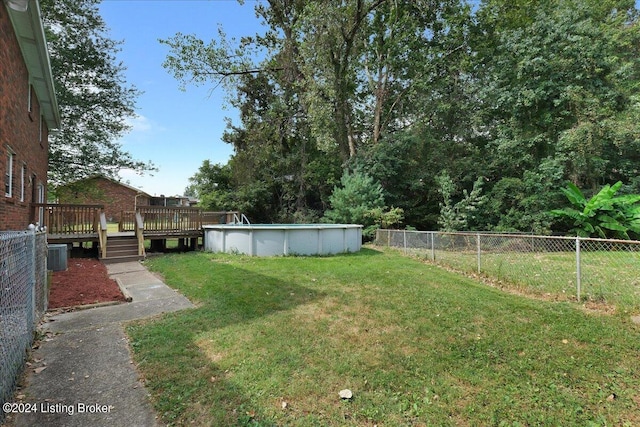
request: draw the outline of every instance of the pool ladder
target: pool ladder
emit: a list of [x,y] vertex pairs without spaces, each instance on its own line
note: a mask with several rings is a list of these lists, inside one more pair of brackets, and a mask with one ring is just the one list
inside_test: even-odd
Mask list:
[[233,216],[233,220],[232,224],[243,224],[250,225],[250,221],[248,219],[244,214],[240,214],[240,217],[238,217],[238,214],[234,213]]

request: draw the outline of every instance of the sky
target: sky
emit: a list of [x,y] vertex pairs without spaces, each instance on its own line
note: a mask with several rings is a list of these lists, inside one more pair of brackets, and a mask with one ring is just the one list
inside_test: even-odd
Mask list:
[[174,196],[183,194],[188,182],[205,160],[225,164],[233,153],[232,146],[223,142],[221,138],[226,127],[225,116],[238,123],[238,113],[227,106],[224,100],[227,94],[221,86],[214,89],[216,83],[200,86],[188,85],[185,92],[179,89],[179,82],[161,65],[169,52],[169,47],[159,43],[157,39],[167,39],[178,33],[193,34],[207,42],[216,37],[219,23],[230,38],[255,34],[260,28],[260,20],[254,14],[255,0],[250,0],[241,5],[235,0],[104,0],[100,5],[101,15],[109,29],[108,38],[123,42],[116,57],[127,68],[124,74],[127,82],[144,93],[137,98],[136,116],[131,122],[132,130],[119,141],[125,151],[129,152],[135,160],[150,161],[160,170],[141,177],[132,171],[123,170],[120,174],[123,181],[152,195]]

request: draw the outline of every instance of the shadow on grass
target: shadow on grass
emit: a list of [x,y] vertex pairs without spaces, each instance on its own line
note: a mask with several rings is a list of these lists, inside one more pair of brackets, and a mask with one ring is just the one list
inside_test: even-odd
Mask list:
[[222,262],[215,262],[208,271],[201,272],[196,283],[169,283],[189,297],[199,301],[199,308],[167,315],[160,319],[133,323],[127,329],[136,360],[146,379],[147,387],[153,391],[155,405],[165,422],[182,424],[239,425],[275,425],[275,421],[269,420],[252,405],[244,390],[232,381],[233,373],[221,366],[211,354],[206,354],[198,343],[202,336],[230,326],[250,322],[258,318],[294,308],[323,297],[318,291],[290,283],[283,279],[262,275]]
[[381,251],[370,247],[363,247],[360,251],[352,253],[345,254],[346,256],[353,257],[367,257],[384,255],[385,254]]

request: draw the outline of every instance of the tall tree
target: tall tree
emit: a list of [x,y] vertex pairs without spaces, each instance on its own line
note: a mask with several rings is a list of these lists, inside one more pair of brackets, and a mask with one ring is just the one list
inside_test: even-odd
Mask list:
[[[478,97],[481,117],[487,137],[486,156],[489,160],[487,173],[494,190],[487,207],[494,210],[488,214],[506,228],[526,229],[534,225],[538,230],[548,228],[551,223],[545,212],[548,206],[556,204],[561,196],[560,189],[567,179],[580,186],[595,189],[604,183],[619,180],[624,158],[622,152],[636,160],[640,154],[637,150],[638,126],[630,124],[629,119],[638,115],[637,89],[629,83],[637,80],[640,63],[637,56],[638,27],[633,6],[629,1],[583,2],[556,0],[536,3],[524,13],[499,7],[508,4],[497,0],[491,0],[479,15],[486,39],[481,38],[477,67]],[[500,207],[508,210],[494,211]]]
[[329,196],[343,166],[361,168],[381,185],[386,202],[405,211],[406,223],[423,228],[436,227],[439,214],[436,173],[446,168],[452,185],[451,201],[463,199],[483,175],[486,200],[474,213],[474,227],[544,231],[552,224],[544,212],[556,205],[566,179],[591,188],[613,179],[626,182],[625,190],[638,191],[637,164],[640,159],[640,110],[638,98],[640,32],[633,0],[485,0],[475,12],[465,0],[267,0],[255,8],[266,24],[265,34],[243,38],[236,46],[222,37],[208,45],[194,36],[178,35],[167,43],[172,47],[166,66],[184,83],[225,83],[232,91],[231,101],[241,112],[241,122],[230,126],[224,138],[236,148],[231,165],[235,193],[259,197],[264,218],[290,218],[308,208],[320,213],[331,208]]
[[153,165],[133,159],[131,155],[123,149],[118,139],[131,128],[126,121],[135,116],[135,101],[140,91],[126,83],[124,75],[124,65],[116,60],[119,43],[108,37],[108,30],[98,10],[99,0],[42,0],[41,5],[57,96],[61,114],[61,127],[58,132],[50,136],[49,181],[56,185],[97,174],[115,177],[120,169],[127,168],[142,172],[154,169]]

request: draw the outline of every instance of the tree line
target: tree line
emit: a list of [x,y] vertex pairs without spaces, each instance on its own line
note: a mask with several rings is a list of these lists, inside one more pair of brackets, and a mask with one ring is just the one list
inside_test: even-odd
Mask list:
[[[486,0],[470,3],[460,0],[268,0],[251,4],[263,25],[260,32],[237,39],[228,38],[221,27],[217,38],[208,42],[192,34],[179,34],[162,41],[170,50],[164,65],[184,87],[192,84],[226,88],[230,105],[239,111],[239,122],[230,122],[222,140],[232,145],[235,152],[227,164],[213,164],[206,159],[192,177],[186,192],[199,198],[207,210],[241,210],[255,222],[357,221],[373,227],[382,225],[423,229],[563,232],[575,225],[550,211],[567,206],[566,191],[569,182],[589,198],[605,186],[619,182],[618,195],[640,193],[638,166],[640,159],[640,37],[637,11],[634,0]],[[124,110],[130,112],[132,103],[125,98]]]
[[257,221],[269,222],[314,221],[335,210],[331,198],[335,190],[344,191],[359,174],[370,178],[372,186],[380,185],[383,200],[373,207],[402,210],[400,225],[424,229],[512,230],[546,232],[568,227],[548,211],[565,205],[563,190],[568,181],[592,194],[605,184],[623,181],[626,194],[640,192],[638,174],[640,155],[638,16],[634,1],[570,1],[488,0],[475,5],[453,0],[396,0],[308,1],[271,0],[255,7],[267,26],[263,34],[249,35],[234,44],[221,31],[219,39],[206,43],[193,35],[179,34],[164,42],[172,49],[164,65],[185,84],[223,83],[231,93],[231,104],[240,111],[240,123],[231,123],[223,139],[234,147],[234,155],[226,165],[203,164],[191,180],[190,192],[200,197],[204,206],[213,209],[241,209]]

